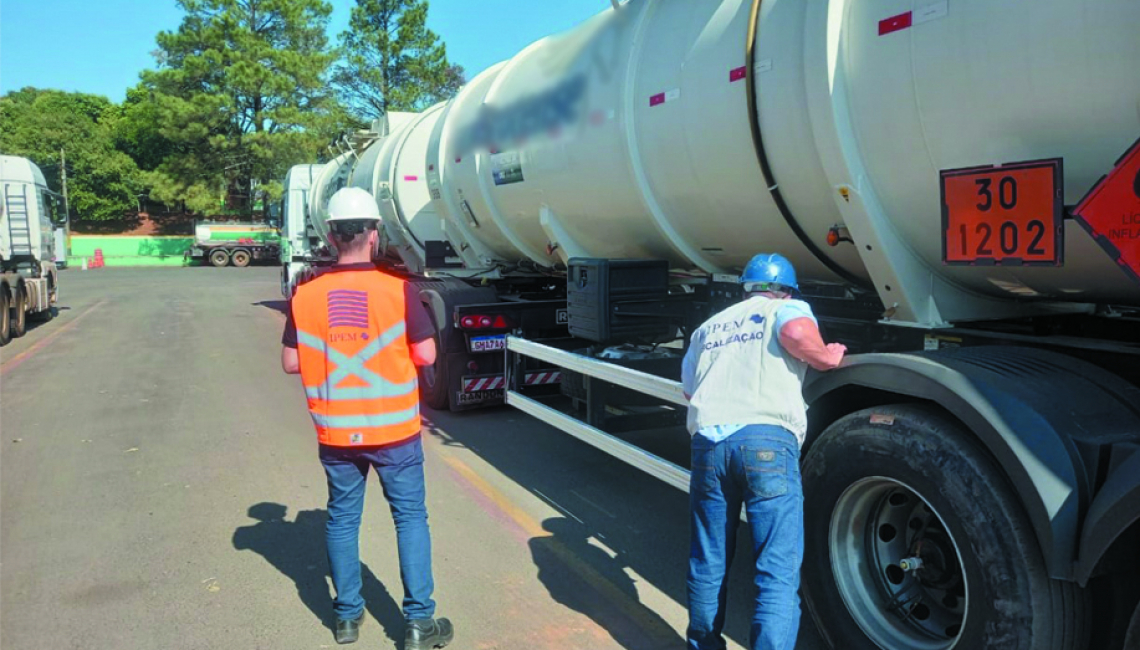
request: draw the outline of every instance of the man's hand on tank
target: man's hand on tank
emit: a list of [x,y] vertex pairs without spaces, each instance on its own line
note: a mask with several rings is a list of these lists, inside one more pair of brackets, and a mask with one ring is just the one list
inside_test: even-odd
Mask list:
[[838,343],[831,343],[826,346],[827,351],[832,357],[831,369],[839,367],[844,359],[847,349],[845,345]]

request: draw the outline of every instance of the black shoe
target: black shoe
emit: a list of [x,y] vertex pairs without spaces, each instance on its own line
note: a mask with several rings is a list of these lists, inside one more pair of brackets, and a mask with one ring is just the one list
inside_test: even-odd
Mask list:
[[445,618],[437,619],[413,620],[407,622],[405,637],[405,650],[432,650],[445,647],[454,639],[454,632],[451,622]]
[[363,622],[364,618],[363,612],[356,620],[342,619],[338,619],[336,624],[335,639],[338,644],[350,644],[356,642],[359,637],[359,628]]

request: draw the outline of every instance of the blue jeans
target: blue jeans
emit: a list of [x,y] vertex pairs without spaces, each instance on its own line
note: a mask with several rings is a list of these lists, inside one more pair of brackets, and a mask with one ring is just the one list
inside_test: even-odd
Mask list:
[[362,587],[358,540],[369,466],[375,468],[395,523],[401,578],[404,587],[403,612],[406,620],[429,619],[434,616],[435,604],[431,597],[434,590],[431,561],[431,541],[427,522],[422,440],[417,434],[410,440],[383,447],[355,448],[320,447],[320,458],[327,476],[329,493],[326,535],[328,558],[336,595],[334,608],[339,619],[357,619],[363,612],[365,603],[360,593]]
[[803,554],[803,499],[798,440],[789,432],[777,426],[755,425],[745,428],[717,444],[697,434],[692,442],[691,507],[691,546],[688,581],[690,619],[687,633],[688,647],[693,650],[723,650],[726,646],[723,636],[728,575],[734,553],[741,508],[745,507],[752,540],[752,555],[758,592],[751,626],[750,643],[751,650],[794,650],[800,621],[799,578]]

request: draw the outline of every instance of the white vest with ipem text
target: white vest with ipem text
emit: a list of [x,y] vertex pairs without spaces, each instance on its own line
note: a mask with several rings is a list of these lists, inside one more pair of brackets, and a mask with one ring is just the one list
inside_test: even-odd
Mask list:
[[783,427],[795,435],[802,447],[807,429],[806,405],[801,389],[808,365],[789,354],[778,341],[776,317],[786,301],[757,296],[744,301],[717,314],[695,331],[691,339],[691,354],[697,354],[693,384],[695,388],[688,411],[688,429],[692,435],[709,426],[763,424]]

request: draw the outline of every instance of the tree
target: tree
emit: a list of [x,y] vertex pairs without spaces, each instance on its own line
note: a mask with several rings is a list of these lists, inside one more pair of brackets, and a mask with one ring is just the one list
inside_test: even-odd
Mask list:
[[175,153],[177,149],[174,143],[163,135],[160,124],[158,105],[146,87],[141,85],[128,89],[121,111],[121,118],[117,122],[115,132],[116,146],[134,160],[141,170],[151,172],[157,169],[167,157]]
[[429,4],[427,0],[358,0],[351,13],[350,28],[340,36],[343,55],[332,76],[343,101],[355,114],[367,119],[379,117],[389,111],[419,111],[454,95],[465,81],[463,68],[448,62],[445,45],[426,25]]
[[0,152],[29,158],[39,166],[52,189],[60,192],[60,149],[66,149],[70,209],[73,214],[82,220],[106,220],[122,218],[124,213],[136,211],[136,198],[143,185],[138,168],[129,156],[116,148],[115,132],[122,110],[103,96],[28,88],[10,93],[0,100]]
[[325,79],[333,57],[327,50],[326,29],[332,6],[323,0],[177,0],[186,15],[177,31],[158,34],[157,69],[142,73],[142,90],[128,112],[158,125],[156,136],[170,150],[148,175],[152,197],[168,204],[182,202],[190,209],[201,212],[216,209],[221,198],[234,189],[245,191],[254,186],[273,200],[281,193],[280,180],[290,164],[315,159],[329,137],[324,131],[338,120],[338,107]]

